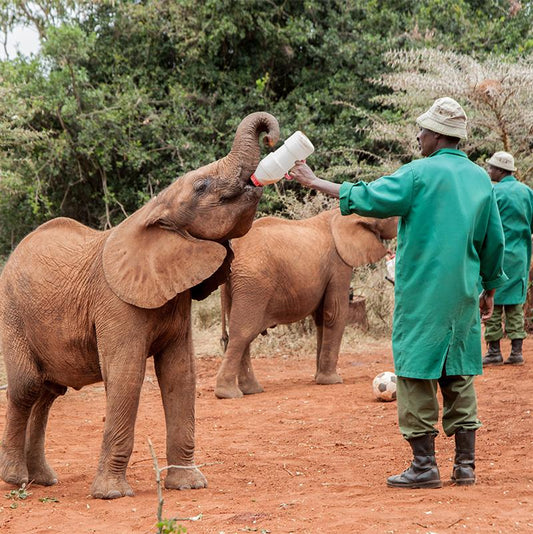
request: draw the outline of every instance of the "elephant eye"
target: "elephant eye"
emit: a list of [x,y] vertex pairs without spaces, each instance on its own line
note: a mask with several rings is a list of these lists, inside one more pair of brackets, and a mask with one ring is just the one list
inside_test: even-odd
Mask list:
[[211,180],[209,178],[205,178],[199,180],[194,183],[194,191],[199,194],[205,193],[210,184]]

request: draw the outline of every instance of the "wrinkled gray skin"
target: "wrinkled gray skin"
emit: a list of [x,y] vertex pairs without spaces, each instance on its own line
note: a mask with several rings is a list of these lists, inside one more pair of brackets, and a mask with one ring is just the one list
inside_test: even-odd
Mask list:
[[[219,398],[235,398],[264,391],[253,372],[250,356],[250,343],[261,333],[278,324],[288,324],[312,315],[317,328],[317,366],[315,380],[317,384],[331,384],[343,382],[336,369],[340,346],[349,310],[349,290],[353,267],[378,261],[387,253],[380,239],[393,239],[397,230],[397,218],[383,219],[364,218],[356,215],[342,216],[337,208],[305,220],[292,221],[270,217],[256,220],[246,236],[231,241],[235,255],[229,280],[221,289],[223,316],[223,342],[227,342],[227,348],[216,379],[215,395]],[[229,337],[225,330],[225,316],[229,316]]]
[[194,465],[195,371],[190,322],[191,298],[203,299],[227,278],[232,255],[227,241],[243,235],[250,229],[262,191],[248,182],[260,159],[259,136],[266,131],[264,141],[272,147],[280,137],[277,119],[266,113],[253,113],[240,123],[230,154],[223,158],[184,175],[118,226],[106,232],[92,230],[71,219],[60,218],[47,222],[26,237],[12,253],[0,278],[0,333],[8,380],[7,417],[0,454],[0,478],[18,487],[25,483],[53,485],[58,478],[45,459],[44,447],[47,418],[52,402],[69,387],[78,388],[103,380],[106,388],[105,428],[96,476],[90,493],[96,498],[111,499],[134,494],[125,472],[133,448],[134,427],[147,358],[153,355],[165,413],[168,464],[192,467],[188,469],[169,469],[165,482],[166,488],[185,489],[206,487],[207,481]]

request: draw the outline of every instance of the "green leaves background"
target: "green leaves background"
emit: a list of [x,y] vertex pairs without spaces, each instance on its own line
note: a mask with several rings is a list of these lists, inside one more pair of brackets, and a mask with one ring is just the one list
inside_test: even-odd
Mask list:
[[[398,68],[385,54],[391,50],[438,50],[467,55],[480,63],[496,55],[501,62],[514,63],[532,57],[533,2],[442,0],[247,0],[43,1],[39,2],[1,1],[0,27],[5,35],[17,22],[34,26],[41,36],[41,49],[35,57],[11,57],[0,62],[0,254],[6,255],[26,233],[53,216],[70,216],[95,228],[107,228],[119,222],[180,175],[228,153],[239,120],[252,111],[267,110],[279,118],[283,138],[300,128],[312,139],[317,149],[309,163],[323,176],[335,180],[377,177],[407,155],[402,142],[373,135],[375,120],[387,124],[412,122],[411,107],[389,97],[399,91],[408,95],[417,89],[387,85],[384,75]],[[300,195],[296,185],[283,181],[278,188],[267,188],[260,207],[262,213],[284,212],[284,194]]]

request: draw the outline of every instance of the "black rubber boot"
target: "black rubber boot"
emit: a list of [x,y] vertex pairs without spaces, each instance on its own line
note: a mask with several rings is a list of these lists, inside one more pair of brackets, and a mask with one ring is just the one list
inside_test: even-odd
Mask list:
[[495,341],[488,341],[488,350],[487,354],[483,357],[483,366],[492,365],[503,365],[503,358],[500,347],[500,339]]
[[460,429],[455,434],[455,458],[453,470],[451,478],[452,482],[458,485],[471,485],[475,484],[475,430]]
[[512,339],[511,342],[512,345],[511,352],[508,358],[504,363],[506,364],[519,365],[523,365],[524,361],[523,357],[522,350],[523,339]]
[[434,446],[435,434],[426,434],[408,440],[413,452],[414,457],[410,467],[401,474],[392,476],[387,479],[387,484],[389,487],[414,489],[419,488],[440,488],[442,485],[438,468],[435,457],[435,450]]

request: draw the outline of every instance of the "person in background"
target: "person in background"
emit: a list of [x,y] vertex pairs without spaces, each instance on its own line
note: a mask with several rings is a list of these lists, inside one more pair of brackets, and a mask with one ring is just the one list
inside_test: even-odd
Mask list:
[[[522,350],[523,340],[526,336],[524,325],[524,313],[523,306],[526,300],[531,256],[531,235],[533,231],[533,191],[527,186],[516,179],[512,174],[516,170],[513,156],[506,152],[497,152],[487,161],[489,175],[494,185],[494,190],[505,236],[504,270],[509,279],[505,284],[497,289],[494,299],[494,311],[492,317],[486,322],[484,337],[489,349],[483,360],[483,366],[508,364],[523,365],[524,361]],[[503,321],[505,325],[505,333],[511,341],[511,351],[509,356],[504,362],[499,341],[504,337]]]
[[[491,182],[485,170],[472,162],[457,146],[466,136],[467,117],[461,106],[452,97],[439,98],[416,122],[420,128],[417,138],[422,157],[403,166],[393,174],[368,183],[362,182],[337,184],[318,178],[304,162],[298,162],[289,175],[303,185],[339,198],[341,212],[345,215],[356,213],[363,216],[381,217],[400,216],[395,271],[395,302],[392,343],[397,386],[397,406],[400,431],[413,451],[413,462],[403,473],[387,478],[387,485],[396,488],[439,488],[442,484],[436,460],[434,443],[439,412],[437,393],[439,387],[443,398],[442,426],[447,436],[455,435],[456,452],[451,480],[461,486],[475,483],[475,432],[482,425],[478,418],[474,376],[482,373],[480,312],[483,319],[488,319],[492,312],[494,291],[507,279],[503,270],[504,236]],[[478,283],[480,274],[484,290],[479,296]]]

